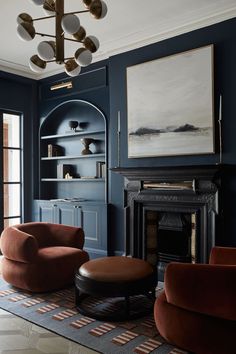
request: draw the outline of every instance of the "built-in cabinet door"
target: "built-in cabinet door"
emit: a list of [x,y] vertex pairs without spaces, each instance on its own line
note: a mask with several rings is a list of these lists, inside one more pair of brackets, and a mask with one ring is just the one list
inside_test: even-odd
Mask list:
[[50,202],[44,201],[46,202],[42,201],[38,202],[37,200],[35,207],[35,221],[46,222],[53,223],[55,219],[55,209],[54,205]]
[[105,250],[106,248],[106,237],[107,233],[106,226],[106,205],[82,205],[82,227],[84,231],[85,235],[85,247],[90,248]]
[[69,225],[74,226],[81,226],[81,210],[79,206],[75,205],[70,205],[65,203],[62,203],[55,205],[55,213],[56,217],[55,222],[59,224]]

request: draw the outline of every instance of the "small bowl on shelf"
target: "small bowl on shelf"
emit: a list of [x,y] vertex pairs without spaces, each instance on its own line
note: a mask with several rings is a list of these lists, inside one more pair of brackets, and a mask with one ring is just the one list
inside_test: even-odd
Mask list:
[[75,132],[76,132],[76,128],[79,126],[79,122],[78,121],[71,120],[67,122],[69,123],[68,124],[70,128],[70,130],[71,130]]

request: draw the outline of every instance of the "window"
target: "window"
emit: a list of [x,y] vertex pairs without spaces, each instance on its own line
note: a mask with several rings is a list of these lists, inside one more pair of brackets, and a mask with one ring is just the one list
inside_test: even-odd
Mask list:
[[2,114],[3,138],[3,164],[2,168],[3,172],[3,186],[2,190],[3,196],[2,201],[3,213],[3,217],[2,224],[3,228],[15,224],[20,223],[22,219],[22,177],[21,154],[22,150],[21,143],[21,115],[17,114],[4,113]]

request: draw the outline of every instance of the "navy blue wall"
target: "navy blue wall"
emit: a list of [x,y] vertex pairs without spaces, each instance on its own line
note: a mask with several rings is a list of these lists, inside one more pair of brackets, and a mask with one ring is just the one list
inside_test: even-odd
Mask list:
[[[217,125],[219,106],[219,95],[222,94],[223,98],[223,110],[222,115],[223,123],[223,163],[232,164],[236,164],[236,142],[235,138],[236,120],[236,101],[235,97],[236,87],[236,19],[232,19],[215,25],[191,32],[135,50],[111,57],[109,61],[110,112],[109,151],[109,155],[110,167],[116,167],[118,163],[117,138],[117,115],[119,110],[121,113],[120,167],[143,166],[160,166],[204,164],[213,164],[219,162],[219,154],[196,156],[166,157],[133,159],[128,159],[127,146],[127,124],[126,91],[126,68],[133,65],[155,59],[211,44],[214,44],[215,112],[215,124],[217,129]],[[116,251],[123,249],[124,240],[123,233],[123,216],[122,209],[123,205],[122,190],[123,182],[122,177],[111,172],[110,187],[110,201],[113,205],[114,221],[112,231],[113,246]],[[224,236],[224,243],[230,245],[236,244],[236,227],[234,222],[236,215],[235,207],[236,187],[235,179],[231,179],[232,187],[231,199],[225,212],[231,215],[228,221],[227,233]]]
[[33,165],[37,158],[36,151],[34,151],[33,138],[37,131],[37,119],[36,115],[37,111],[37,83],[33,80],[28,79],[15,75],[0,71],[0,109],[23,114],[23,123],[24,135],[23,145],[24,159],[23,174],[24,182],[27,187],[24,194],[24,211],[25,221],[30,221],[32,218],[32,202],[34,195],[34,184]]

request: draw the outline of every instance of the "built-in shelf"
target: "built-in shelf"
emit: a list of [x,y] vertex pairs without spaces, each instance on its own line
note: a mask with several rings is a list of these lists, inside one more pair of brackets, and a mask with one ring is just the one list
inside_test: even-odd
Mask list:
[[105,157],[105,154],[103,153],[101,154],[96,154],[80,155],[76,155],[60,156],[46,157],[42,157],[41,160],[62,160],[73,159],[90,158]]
[[42,178],[41,181],[44,182],[103,182],[106,180],[103,178],[74,178],[70,179],[62,178],[64,179],[52,178]]
[[78,131],[80,132],[69,133],[53,135],[41,136],[41,140],[52,139],[63,138],[72,137],[81,136],[90,135],[99,134],[103,134],[106,132],[104,131]]

